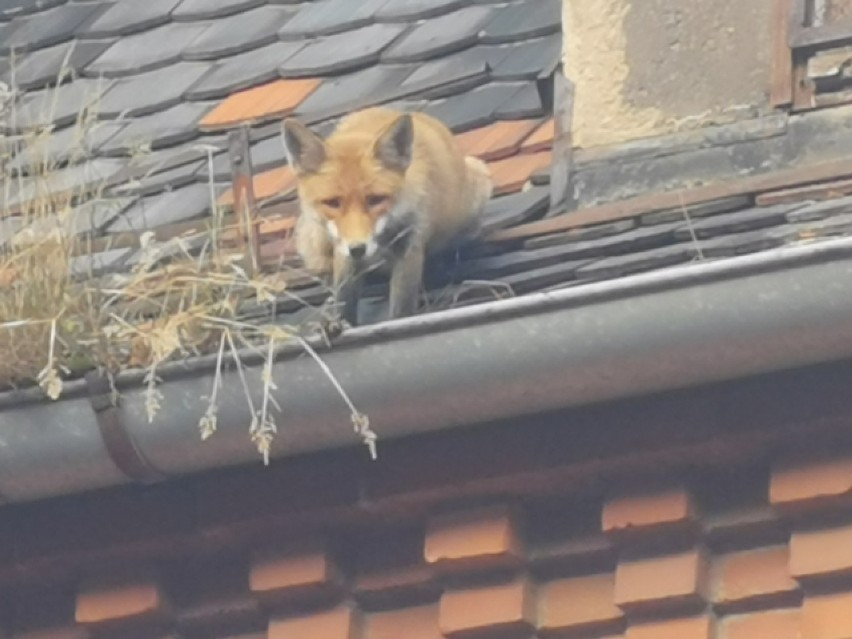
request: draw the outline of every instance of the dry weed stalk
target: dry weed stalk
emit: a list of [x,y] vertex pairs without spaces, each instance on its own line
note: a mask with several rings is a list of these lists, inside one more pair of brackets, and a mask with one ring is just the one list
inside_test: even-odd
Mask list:
[[[0,198],[0,388],[37,383],[53,400],[61,396],[63,380],[96,368],[111,376],[129,368],[142,368],[146,371],[148,417],[153,420],[162,403],[157,370],[168,361],[203,353],[217,353],[216,370],[207,410],[198,422],[202,440],[215,434],[218,396],[224,367],[234,366],[242,381],[248,409],[249,434],[266,463],[276,428],[272,366],[277,346],[290,342],[301,343],[330,379],[350,409],[358,431],[375,456],[375,434],[314,350],[298,335],[299,327],[242,322],[241,311],[247,303],[271,302],[285,293],[286,277],[283,273],[249,274],[241,266],[244,257],[222,247],[221,239],[237,230],[223,226],[210,170],[211,216],[208,230],[195,237],[180,237],[164,242],[153,241],[153,233],[141,234],[134,267],[127,272],[99,275],[91,265],[93,234],[82,232],[81,203],[102,203],[107,184],[102,179],[74,189],[56,189],[57,178],[66,167],[90,157],[87,140],[97,124],[95,103],[80,110],[73,131],[74,148],[64,149],[58,161],[49,152],[53,127],[34,128],[17,136],[0,136],[0,174],[4,182]],[[263,390],[261,404],[256,407],[240,355],[248,349],[263,356]],[[16,101],[0,91],[0,124],[14,124],[18,118]],[[57,101],[47,91],[44,109],[51,115]],[[199,255],[190,250],[190,242],[204,243]],[[203,146],[209,162],[212,166],[212,149]],[[29,159],[25,166],[14,164],[23,155]]]

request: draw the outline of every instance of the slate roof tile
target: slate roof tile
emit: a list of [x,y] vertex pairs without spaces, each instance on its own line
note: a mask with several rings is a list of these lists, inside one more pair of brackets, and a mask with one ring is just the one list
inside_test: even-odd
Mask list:
[[5,20],[10,19],[16,16],[32,13],[58,6],[66,2],[66,0],[4,0],[0,5],[0,20]]
[[98,110],[101,98],[105,92],[112,88],[114,81],[98,79],[79,79],[71,83],[26,93],[19,102],[10,124],[13,129],[24,130],[42,127],[49,125],[62,126],[75,122],[80,118],[80,114],[87,110]]
[[177,21],[187,20],[191,21],[212,18],[220,18],[261,6],[265,0],[182,0],[178,6],[172,11],[172,18]]
[[521,88],[523,84],[515,83],[491,83],[465,93],[434,102],[425,109],[426,112],[442,121],[456,132],[487,125],[494,120],[496,111],[505,103],[513,98]]
[[545,107],[543,103],[538,89],[534,83],[529,82],[523,84],[505,101],[501,103],[494,112],[495,117],[507,119],[539,117],[545,114]]
[[87,66],[85,73],[90,76],[116,77],[144,72],[166,66],[178,61],[184,49],[206,30],[209,24],[205,23],[169,23],[138,34],[129,35],[119,39],[100,56]]
[[18,17],[0,28],[0,54],[6,55],[12,50],[19,51],[30,51],[65,42],[71,39],[108,6],[106,3],[93,2],[81,4],[65,4],[34,15]]
[[210,60],[245,52],[274,42],[277,38],[277,31],[294,15],[294,9],[289,7],[264,6],[235,16],[227,20],[215,20],[197,37],[183,49],[182,56],[184,60]]
[[561,0],[539,0],[531,3],[522,2],[503,6],[483,28],[480,39],[484,43],[497,43],[523,40],[549,34],[560,30],[561,24]]
[[713,237],[724,234],[737,233],[767,227],[775,226],[785,221],[785,214],[801,208],[802,204],[784,204],[771,207],[758,207],[746,210],[742,210],[726,214],[712,216],[689,223],[677,231],[675,235],[677,240],[688,240],[693,236],[699,239]]
[[192,100],[223,98],[234,92],[244,90],[274,79],[278,77],[278,67],[303,47],[305,43],[292,43],[276,42],[269,45],[230,57],[212,66],[202,79],[187,91],[186,98]]
[[222,102],[200,122],[200,127],[207,130],[213,130],[231,126],[243,122],[279,117],[293,112],[320,85],[321,81],[313,78],[282,79],[234,94]]
[[381,21],[395,21],[408,22],[435,17],[459,8],[463,5],[463,0],[390,0],[374,12],[374,19]]
[[384,53],[381,59],[385,62],[415,62],[459,50],[476,43],[479,30],[492,18],[495,10],[490,7],[477,7],[465,8],[419,24]]
[[339,34],[322,37],[310,42],[280,66],[279,71],[283,77],[295,77],[339,73],[353,70],[378,61],[380,53],[384,49],[407,29],[408,25],[392,24],[374,24]]
[[102,116],[114,118],[120,115],[139,116],[156,112],[178,104],[184,95],[208,70],[207,64],[182,62],[164,68],[146,72],[120,79],[107,91],[98,103],[99,112]]
[[209,185],[201,184],[193,184],[188,186],[171,191],[164,194],[141,198],[134,203],[119,217],[106,227],[106,232],[110,233],[132,231],[140,231],[199,217],[211,207]]
[[185,186],[197,181],[197,175],[205,164],[205,160],[196,160],[196,161],[179,165],[163,171],[151,172],[131,181],[121,183],[108,189],[109,195],[114,196],[139,195],[145,196],[168,191]]
[[694,256],[694,250],[687,244],[679,244],[655,249],[597,260],[577,269],[576,274],[579,279],[608,279],[674,265],[690,261]]
[[172,11],[182,0],[147,0],[143,2],[131,0],[115,2],[86,28],[86,36],[96,38],[109,37],[129,34],[148,29],[167,23],[170,19]]
[[548,210],[550,195],[550,189],[542,187],[535,187],[530,189],[501,197],[493,198],[486,207],[483,217],[483,232],[487,233],[498,228],[502,228],[530,221],[542,216]]
[[428,61],[417,67],[400,85],[400,89],[405,92],[419,95],[428,99],[437,99],[468,91],[489,80],[489,67],[488,52],[478,46],[461,52],[452,54]]
[[300,10],[298,14],[279,31],[279,36],[283,39],[301,38],[308,36],[325,35],[358,28],[366,25],[372,22],[376,11],[389,1],[387,0],[366,0],[355,2],[348,0],[316,0]]
[[[290,192],[295,188],[295,177],[292,170],[289,166],[286,166],[260,173],[254,177],[253,183],[254,193],[257,199],[266,199],[285,195]],[[233,206],[234,202],[233,193],[229,188],[219,197],[218,202],[222,206]]]
[[105,152],[128,151],[145,146],[153,149],[176,144],[194,139],[199,135],[198,123],[204,114],[212,108],[213,103],[205,102],[203,103],[180,103],[175,106],[154,114],[130,120],[120,133],[107,142],[104,148]]
[[3,80],[9,84],[25,90],[44,86],[50,84],[56,84],[60,79],[64,80],[70,74],[79,75],[81,70],[110,47],[113,41],[75,41],[71,43],[65,43],[36,51],[25,57],[22,63],[15,65],[3,74]]
[[562,48],[562,37],[560,32],[552,35],[532,40],[505,45],[484,46],[481,48],[487,51],[491,57],[492,77],[498,80],[514,80],[543,78],[553,73],[561,58]]
[[812,203],[804,207],[788,212],[786,216],[787,220],[792,223],[821,220],[836,214],[852,211],[852,196],[842,198]]
[[127,124],[110,122],[97,121],[85,126],[73,125],[60,129],[27,136],[20,150],[10,162],[8,166],[15,171],[24,171],[32,165],[47,167],[70,160],[75,162],[84,158],[93,157]]
[[640,224],[649,225],[679,221],[685,221],[687,217],[694,219],[745,208],[751,205],[751,198],[747,196],[735,196],[714,200],[691,206],[646,213],[639,216]]

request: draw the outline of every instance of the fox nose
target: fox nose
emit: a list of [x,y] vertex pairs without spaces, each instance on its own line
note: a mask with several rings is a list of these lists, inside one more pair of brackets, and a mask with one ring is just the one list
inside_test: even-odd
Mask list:
[[363,258],[366,254],[367,247],[365,243],[360,243],[356,244],[349,244],[349,252],[352,258],[357,259]]

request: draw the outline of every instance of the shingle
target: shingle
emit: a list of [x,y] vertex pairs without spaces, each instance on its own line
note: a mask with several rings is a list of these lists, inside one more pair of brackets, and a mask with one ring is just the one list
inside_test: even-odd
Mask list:
[[642,252],[606,258],[595,261],[578,269],[576,274],[579,279],[608,279],[684,263],[692,259],[692,253],[688,244],[680,244]]
[[413,70],[413,66],[397,66],[377,65],[354,73],[327,80],[298,107],[297,114],[308,114],[314,116],[321,114],[326,117],[350,111],[361,103],[377,103],[393,95],[403,81]]
[[204,140],[200,140],[195,143],[179,147],[175,147],[134,155],[127,159],[121,170],[116,173],[109,181],[110,186],[121,185],[131,181],[138,181],[163,172],[169,172],[173,169],[202,160],[207,163],[207,152],[201,147],[206,144]]
[[[524,247],[532,249],[558,245],[566,245],[570,243],[585,242],[613,236],[632,230],[638,225],[634,219],[625,219],[586,227],[582,227],[566,232],[553,234],[530,238],[524,242]],[[668,229],[665,233],[671,233]]]
[[479,39],[484,43],[493,43],[517,41],[542,36],[559,31],[561,24],[561,0],[536,0],[532,2],[520,2],[500,8],[492,20],[484,26]]
[[81,195],[106,183],[106,181],[120,169],[121,163],[114,160],[102,159],[94,159],[79,165],[53,170],[44,176],[40,176],[36,179],[25,179],[19,187],[16,180],[13,184],[13,192],[5,203],[6,207],[12,210],[18,210],[34,199],[63,194]]
[[[272,136],[251,145],[250,150],[253,169],[255,173],[263,172],[286,164],[286,160],[282,141],[278,133]],[[230,179],[231,173],[231,166],[229,156],[224,153],[214,158],[213,169],[215,181],[226,181]],[[207,169],[205,165],[200,172],[201,175],[207,175]]]
[[61,72],[64,80],[66,74],[77,75],[83,68],[100,55],[111,45],[112,41],[91,42],[87,41],[75,41],[71,43],[61,44],[31,53],[20,60],[14,69],[14,80],[11,79],[11,71],[4,73],[4,80],[11,85],[27,90],[49,84],[56,84]]
[[99,232],[125,210],[134,200],[133,198],[110,198],[98,197],[73,208],[74,224],[74,232],[79,233]]
[[326,35],[365,26],[373,21],[373,17],[376,11],[384,5],[388,0],[364,0],[357,2],[350,0],[318,0],[309,4],[300,10],[298,14],[279,31],[279,36],[283,39],[293,39],[307,36]]
[[500,80],[514,80],[538,78],[553,72],[559,62],[562,52],[562,40],[561,33],[545,37],[513,44],[483,47],[495,57],[491,72],[492,78]]
[[[523,271],[563,263],[568,263],[572,260],[566,257],[565,247],[552,247],[534,250],[524,250],[472,260],[463,264],[461,271],[462,276],[466,278],[495,279]],[[585,260],[576,260],[572,262],[578,266],[589,263]]]
[[115,82],[109,80],[93,79],[79,79],[72,83],[61,85],[57,88],[49,88],[26,94],[19,105],[13,125],[22,129],[34,128],[53,124],[61,126],[75,122],[79,117],[82,111],[87,109],[97,112],[103,95],[111,89]]
[[549,187],[534,187],[525,191],[501,197],[492,198],[487,205],[483,215],[482,232],[487,233],[500,228],[504,228],[527,222],[542,216],[546,212],[549,205],[550,193]]
[[209,26],[205,23],[171,23],[138,34],[122,37],[87,67],[86,74],[92,76],[114,77],[139,73],[151,70],[171,64],[179,60],[183,49],[204,31]]
[[589,257],[616,255],[652,249],[672,244],[674,240],[674,233],[681,225],[676,223],[651,227],[640,227],[633,229],[597,237],[591,233],[606,232],[615,228],[591,231],[587,234],[581,233],[573,234],[569,237],[561,235],[562,239],[566,242],[563,246],[563,254],[566,259],[579,259]]
[[86,36],[91,37],[104,37],[124,35],[152,28],[159,25],[167,23],[170,19],[171,12],[182,0],[123,0],[115,3],[86,28]]
[[198,37],[183,49],[182,57],[187,60],[208,60],[245,52],[274,42],[277,38],[277,32],[294,14],[294,10],[290,8],[265,6],[224,20],[216,20]]
[[199,217],[210,208],[210,196],[209,187],[205,184],[194,184],[173,191],[143,198],[136,202],[111,224],[105,230],[109,233],[150,229],[155,227]]
[[313,76],[350,71],[378,61],[380,52],[406,29],[408,25],[388,24],[375,24],[342,33],[319,38],[311,42],[279,67],[280,74],[285,77]]
[[199,20],[209,18],[219,18],[255,8],[264,4],[264,0],[184,0],[173,10],[172,15],[173,20]]
[[708,259],[732,256],[766,250],[780,246],[786,243],[795,235],[795,230],[788,227],[780,227],[726,235],[700,241],[693,251],[694,255]]
[[382,57],[384,62],[417,62],[462,49],[477,42],[477,35],[482,26],[488,22],[495,10],[490,7],[468,7],[431,20],[420,23],[385,52]]
[[481,48],[475,47],[461,52],[429,61],[419,66],[401,85],[401,89],[426,98],[436,99],[470,90],[489,79],[488,54]]
[[103,252],[94,254],[85,254],[72,258],[70,265],[70,270],[73,277],[79,277],[83,278],[94,277],[98,277],[108,273],[120,271],[133,250],[130,248],[118,248],[107,250]]
[[540,289],[569,284],[575,281],[579,270],[585,266],[587,261],[567,261],[527,271],[523,271],[499,279],[502,283],[510,287],[515,294],[521,294]]
[[16,18],[0,29],[0,53],[6,54],[13,49],[17,51],[38,49],[70,40],[86,22],[95,18],[107,5],[100,3],[87,3],[85,4],[66,4],[32,16]]
[[522,85],[515,83],[492,83],[463,94],[430,104],[424,111],[438,118],[457,132],[489,124],[494,119],[493,115],[498,108],[521,90]]
[[194,100],[221,98],[234,92],[250,88],[278,77],[278,67],[303,47],[305,43],[289,43],[277,42],[270,45],[232,57],[214,66],[186,95],[187,99]]
[[523,140],[541,123],[537,120],[515,120],[513,121],[498,121],[486,127],[471,130],[460,135],[456,138],[460,148],[466,155],[473,155],[488,161],[499,159],[517,153]]
[[164,171],[155,172],[148,175],[144,175],[134,180],[113,186],[108,191],[109,195],[119,196],[135,194],[145,196],[152,195],[163,191],[177,189],[197,181],[197,174],[206,162],[205,160],[198,160],[194,162],[184,164]]
[[820,220],[840,213],[844,213],[852,211],[852,196],[846,197],[808,204],[807,206],[788,213],[787,218],[789,222],[793,223]]
[[181,98],[208,70],[208,66],[201,63],[179,63],[168,67],[136,75],[116,81],[113,87],[105,93],[100,102],[100,113],[106,117],[116,117],[123,113],[133,116],[149,114],[177,104]]
[[[752,199],[748,196],[731,196],[686,207],[686,212],[691,219],[699,218],[744,208],[749,207]],[[640,216],[641,225],[649,225],[679,221],[685,221],[686,217],[683,207],[682,208],[651,212]]]
[[687,224],[675,233],[676,239],[683,241],[688,240],[694,235],[697,239],[702,239],[721,235],[755,230],[761,228],[779,225],[786,221],[786,214],[800,208],[802,204],[783,204],[770,207],[759,207],[731,213],[707,217]]
[[545,108],[541,100],[541,96],[535,83],[529,82],[523,85],[507,100],[501,103],[498,108],[494,111],[494,116],[503,119],[513,119],[539,117],[545,114]]
[[397,21],[410,23],[420,19],[430,18],[458,9],[463,5],[463,0],[390,0],[374,13],[375,20],[386,21]]
[[299,79],[281,79],[231,95],[210,112],[199,124],[202,129],[218,129],[230,127],[242,122],[250,122],[278,117],[291,113],[308,96],[317,88],[320,80],[315,78],[303,78]]
[[9,19],[16,16],[32,13],[40,11],[64,4],[67,0],[3,0],[0,4],[0,19]]
[[204,114],[212,107],[212,103],[181,103],[164,111],[144,117],[132,119],[124,129],[104,146],[103,151],[110,154],[119,151],[126,152],[142,146],[147,146],[152,149],[169,146],[187,141],[199,136],[198,123]]
[[14,171],[25,170],[33,165],[42,166],[51,166],[70,159],[75,160],[94,156],[105,144],[123,128],[126,124],[100,121],[95,121],[89,125],[83,126],[75,125],[29,137],[21,150],[7,166]]

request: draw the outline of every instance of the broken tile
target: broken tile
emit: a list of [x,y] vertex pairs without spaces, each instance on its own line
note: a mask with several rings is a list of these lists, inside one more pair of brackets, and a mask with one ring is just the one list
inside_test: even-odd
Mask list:
[[99,57],[90,64],[86,70],[87,75],[110,77],[140,73],[168,65],[178,61],[184,48],[208,28],[208,23],[170,23],[144,32],[120,38]]
[[184,60],[209,60],[245,52],[274,42],[277,38],[277,32],[294,14],[293,9],[289,8],[264,6],[232,17],[226,20],[215,20],[206,30],[183,49],[182,56]]
[[852,196],[846,197],[807,204],[806,206],[790,212],[787,215],[787,220],[792,223],[820,220],[840,213],[844,213],[852,211]]
[[309,4],[300,10],[296,16],[279,31],[279,37],[283,39],[296,39],[308,36],[327,35],[364,26],[372,22],[375,12],[389,0],[363,0],[355,3],[350,0],[321,0]]
[[460,8],[463,4],[462,0],[391,0],[378,8],[374,14],[375,19],[381,21],[395,21],[411,23],[417,20],[435,17]]
[[680,244],[641,252],[600,259],[578,269],[576,275],[578,279],[608,279],[670,266],[690,261],[693,257],[688,244]]
[[111,45],[112,41],[87,42],[75,41],[71,43],[60,44],[31,53],[19,60],[14,69],[14,80],[12,80],[12,69],[4,74],[4,81],[21,89],[27,90],[49,84],[56,85],[61,73],[63,81],[67,75],[79,76],[81,70],[101,54]]
[[492,198],[487,205],[483,214],[482,233],[484,234],[500,228],[504,228],[536,219],[544,215],[549,205],[550,193],[548,188],[540,187],[535,187],[527,190],[501,197]]
[[508,45],[481,47],[494,57],[491,67],[491,76],[496,80],[517,80],[538,78],[552,74],[561,59],[562,51],[562,35],[557,33],[550,36]]
[[177,21],[191,21],[223,17],[258,7],[264,4],[264,0],[183,0],[172,12],[172,18]]
[[316,39],[308,44],[279,67],[279,72],[284,78],[339,73],[352,70],[378,61],[380,53],[406,29],[408,25],[388,24],[374,24],[362,28]]
[[517,41],[542,36],[559,31],[561,27],[561,13],[562,5],[561,0],[537,0],[533,2],[523,2],[504,6],[499,9],[494,16],[484,27],[480,35],[480,41],[484,43],[496,43]]
[[296,109],[298,115],[308,115],[321,119],[349,112],[359,105],[375,104],[394,94],[404,80],[414,70],[414,66],[394,66],[378,65],[353,73],[327,80]]
[[424,111],[437,118],[446,124],[455,132],[459,132],[488,124],[494,119],[493,115],[499,106],[509,100],[520,90],[522,85],[515,83],[493,83],[475,89],[467,93],[432,103]]
[[211,205],[209,187],[205,184],[195,184],[178,189],[140,199],[126,210],[112,223],[106,229],[107,233],[130,231],[140,231],[153,228],[167,224],[179,222],[199,217],[209,210]]
[[388,49],[382,56],[383,62],[418,62],[464,48],[476,43],[478,31],[492,18],[494,12],[493,7],[466,7],[465,8],[419,24]]
[[651,225],[661,223],[669,223],[679,221],[685,221],[686,217],[684,207],[689,218],[694,219],[745,208],[751,206],[751,196],[733,196],[678,208],[652,212],[640,215],[640,222],[644,225]]
[[70,40],[87,22],[93,19],[109,5],[102,3],[86,3],[84,4],[64,4],[32,16],[16,18],[0,28],[0,54],[6,55],[11,51],[29,51],[61,43]]
[[278,80],[234,94],[222,102],[201,121],[199,127],[208,130],[219,129],[235,125],[241,122],[249,122],[283,116],[293,112],[305,98],[315,91],[321,81],[313,78]]
[[231,57],[215,65],[187,92],[185,97],[190,100],[219,99],[237,91],[244,90],[274,79],[278,77],[278,67],[303,47],[304,43],[290,43],[276,42],[269,45]]
[[686,241],[694,237],[701,239],[727,234],[755,230],[761,228],[775,226],[786,222],[785,214],[801,208],[801,204],[783,204],[770,207],[760,207],[712,216],[688,222],[675,233],[675,238],[680,241]]
[[512,121],[499,121],[485,127],[470,130],[457,136],[456,139],[462,151],[467,155],[473,155],[488,161],[499,159],[515,154],[519,149],[523,140],[541,123],[537,120],[516,120]]
[[111,89],[106,92],[99,103],[99,113],[105,117],[117,117],[122,114],[133,116],[150,114],[177,104],[185,93],[208,71],[208,65],[201,63],[179,63],[171,66],[117,80]]
[[97,38],[125,35],[149,29],[168,22],[172,11],[182,0],[145,0],[144,2],[132,1],[116,2],[85,29],[86,36]]

